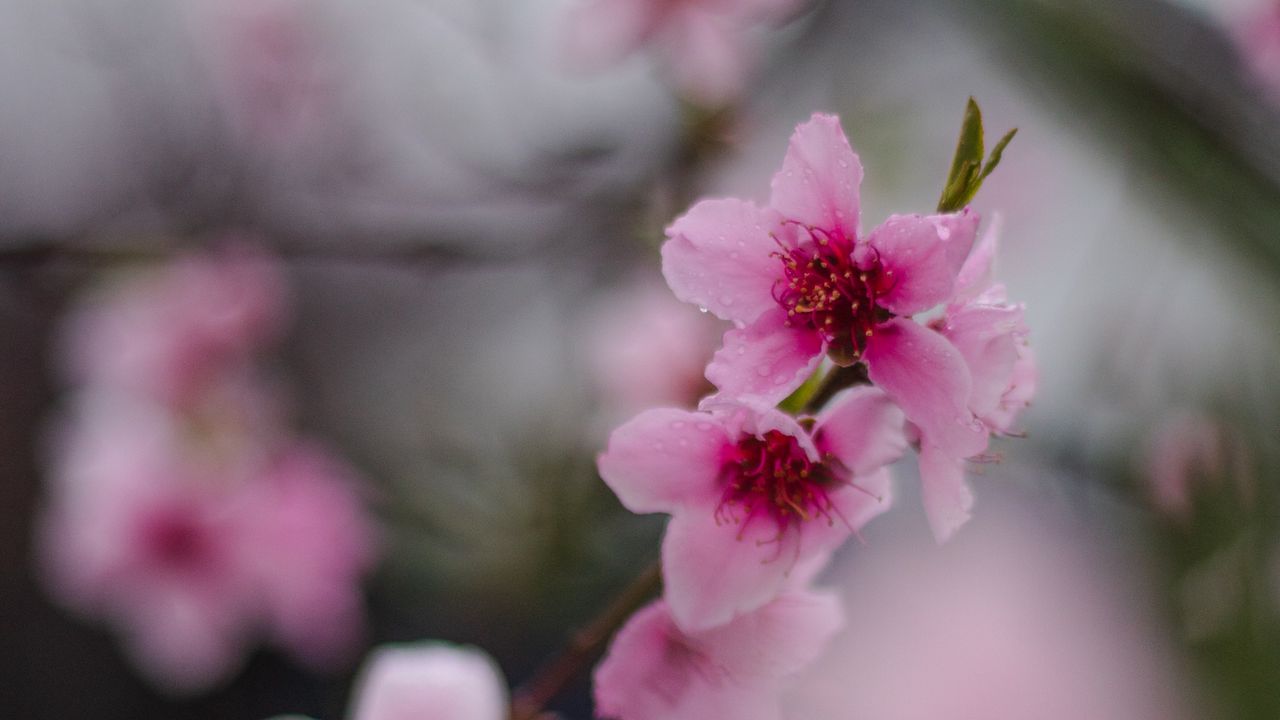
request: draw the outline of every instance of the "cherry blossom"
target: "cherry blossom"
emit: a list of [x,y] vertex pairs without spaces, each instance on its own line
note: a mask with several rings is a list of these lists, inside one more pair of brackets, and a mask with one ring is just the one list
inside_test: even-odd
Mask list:
[[677,296],[739,325],[728,332],[705,374],[724,395],[774,404],[794,390],[817,366],[824,353],[841,365],[865,362],[870,379],[893,399],[930,444],[951,457],[971,457],[986,449],[988,431],[968,407],[973,383],[964,356],[941,334],[910,317],[951,299],[958,274],[973,244],[979,218],[971,210],[935,215],[894,215],[865,236],[859,234],[859,189],[863,171],[835,116],[817,114],[795,131],[781,169],[773,178],[770,205],[763,207],[738,199],[702,200],[670,226],[662,250],[664,275]]
[[699,103],[712,106],[724,104],[740,94],[747,78],[751,57],[755,52],[750,35],[753,27],[781,20],[803,4],[804,0],[584,0],[569,14],[567,47],[572,60],[578,64],[596,67],[615,63],[646,45],[656,46],[662,56],[666,70],[680,90]]
[[725,625],[697,632],[684,632],[675,621],[667,601],[659,600],[636,613],[615,637],[607,656],[595,670],[594,679],[597,716],[620,720],[699,720],[703,718],[732,718],[744,720],[773,720],[781,717],[780,698],[787,682],[820,655],[828,641],[843,625],[843,614],[834,595],[792,589],[752,612],[741,615]]
[[143,271],[95,292],[75,309],[67,322],[64,343],[65,365],[71,380],[80,384],[107,385],[176,403],[189,402],[231,368],[242,364],[278,332],[284,321],[284,288],[280,270],[269,257],[243,243],[215,253],[185,255],[158,272]]
[[812,422],[811,430],[777,410],[713,399],[699,412],[662,408],[646,411],[615,430],[597,463],[602,477],[629,510],[639,513],[663,512],[671,515],[662,548],[666,599],[679,626],[693,632],[726,623],[737,615],[755,610],[776,596],[795,567],[822,558],[889,505],[889,474],[884,465],[898,458],[905,448],[902,413],[878,389],[864,386],[840,393]]
[[[1037,373],[1034,356],[1027,344],[1028,330],[1023,320],[1024,310],[1022,304],[1009,304],[1004,286],[993,281],[993,268],[999,227],[993,223],[958,273],[953,299],[947,304],[944,315],[929,324],[951,343],[964,359],[972,380],[967,407],[990,433],[1010,434],[1019,413],[1027,406],[1035,392]],[[925,508],[933,532],[940,541],[947,539],[968,520],[973,502],[972,493],[964,482],[964,456],[946,452],[922,432],[919,463]]]

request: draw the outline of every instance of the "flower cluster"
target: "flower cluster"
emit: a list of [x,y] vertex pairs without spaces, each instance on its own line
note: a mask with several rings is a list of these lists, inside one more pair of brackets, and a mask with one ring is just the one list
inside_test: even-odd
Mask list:
[[114,626],[136,664],[158,684],[175,691],[206,688],[232,672],[261,635],[306,661],[321,666],[344,660],[360,637],[364,614],[358,581],[373,561],[374,539],[355,491],[355,474],[315,442],[294,436],[280,418],[275,395],[256,371],[254,357],[282,329],[285,304],[278,269],[266,258],[242,245],[220,254],[186,256],[157,271],[140,273],[91,298],[72,314],[66,335],[67,373],[76,386],[52,438],[50,485],[41,522],[40,552],[51,589],[65,605]]
[[716,391],[695,410],[649,409],[616,429],[598,462],[601,476],[631,512],[670,514],[662,549],[663,598],[631,618],[596,673],[596,699],[602,715],[615,718],[779,717],[776,687],[810,661],[842,622],[837,603],[807,588],[808,582],[847,538],[890,505],[889,465],[913,446],[917,452],[926,514],[939,541],[947,538],[968,519],[972,498],[964,480],[965,460],[986,457],[990,436],[1014,433],[1013,422],[1034,391],[1035,365],[1027,344],[1022,310],[991,277],[996,241],[993,231],[977,242],[978,215],[970,209],[932,215],[895,215],[865,235],[858,226],[862,167],[834,116],[817,115],[796,130],[766,206],[735,199],[702,200],[670,226],[662,252],[664,274],[676,297],[734,323],[705,372]]

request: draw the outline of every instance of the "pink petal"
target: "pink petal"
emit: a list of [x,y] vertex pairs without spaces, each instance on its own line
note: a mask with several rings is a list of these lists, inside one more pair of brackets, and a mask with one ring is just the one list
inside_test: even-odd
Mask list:
[[755,400],[771,405],[777,403],[799,387],[818,365],[822,357],[823,345],[820,335],[807,328],[787,327],[785,312],[775,306],[773,310],[761,316],[756,322],[743,328],[734,328],[725,333],[722,348],[716,352],[706,371],[706,377],[724,394],[731,397]]
[[973,243],[978,223],[978,215],[967,208],[960,212],[944,215],[893,215],[869,234],[867,244],[875,253],[882,268],[892,273],[893,283],[890,290],[876,299],[877,304],[899,315],[911,315],[928,309],[949,299],[953,293],[958,273]]
[[936,332],[907,319],[896,318],[876,327],[864,353],[870,379],[881,388],[901,407],[907,418],[920,428],[925,440],[939,447],[954,457],[967,457],[983,452],[987,443],[987,431],[967,408],[971,387],[971,378],[963,357],[950,342]]
[[971,491],[964,480],[963,461],[927,444],[923,444],[919,456],[922,498],[928,520],[935,537],[939,543],[945,542],[962,526],[969,520],[974,499]]
[[994,283],[994,263],[997,247],[998,237],[1002,224],[1001,216],[995,215],[980,241],[974,247],[962,266],[956,279],[953,303],[966,302],[973,299]]
[[808,122],[798,126],[793,135],[781,169],[772,179],[771,206],[780,212],[785,219],[843,235],[846,239],[853,240],[857,235],[860,208],[859,191],[863,170],[859,159],[850,146],[836,116],[815,113]]
[[947,315],[942,333],[962,355],[969,368],[972,384],[969,407],[980,418],[987,418],[997,411],[1004,395],[1011,384],[1025,327],[1022,321],[1023,307],[1013,305],[990,305],[968,304]]
[[802,671],[820,656],[826,644],[843,626],[844,619],[838,598],[834,594],[803,591],[786,592],[756,611],[739,617],[727,624],[693,635],[700,647],[738,682],[765,684],[791,677]]
[[726,671],[717,658],[705,654],[697,638],[684,633],[674,624],[668,604],[660,600],[638,611],[615,636],[607,655],[594,672],[596,716],[624,720],[704,720],[710,718],[728,718],[750,720],[777,720],[780,716],[778,689],[772,684],[741,682]]
[[599,456],[597,464],[601,477],[617,495],[624,506],[636,513],[670,512],[687,503],[712,503],[719,493],[718,481],[724,449],[731,443],[723,427],[708,414],[665,408],[646,411],[614,430],[610,437],[606,451]]
[[663,541],[662,553],[665,596],[678,625],[689,633],[724,624],[740,614],[757,609],[777,595],[797,558],[799,534],[794,532],[779,534],[778,526],[769,518],[759,517],[743,525],[716,520],[714,506],[687,509],[672,516]]
[[382,646],[370,656],[358,680],[349,717],[353,720],[506,720],[508,715],[506,686],[500,671],[487,655],[477,649],[454,647],[441,642]]
[[733,199],[702,200],[666,230],[668,240],[662,247],[663,273],[674,294],[682,300],[707,309],[722,318],[742,322],[753,322],[765,311],[779,307],[772,293],[774,284],[783,276],[780,262],[770,254],[779,248],[770,235],[777,232],[778,217],[772,210],[759,208],[750,202]]
[[844,391],[831,400],[817,418],[813,435],[821,453],[834,455],[857,476],[865,475],[899,459],[905,451],[907,443],[903,430],[905,421],[903,413],[883,391],[875,387],[863,386]]
[[1029,405],[1037,389],[1038,371],[1034,355],[1030,347],[1021,344],[1018,348],[1018,359],[1015,363],[1010,383],[996,408],[982,418],[995,432],[1006,433],[1010,432],[1020,412]]

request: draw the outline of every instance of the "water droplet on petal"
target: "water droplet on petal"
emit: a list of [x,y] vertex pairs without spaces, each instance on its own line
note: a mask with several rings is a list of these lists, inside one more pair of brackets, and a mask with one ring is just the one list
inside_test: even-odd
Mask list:
[[684,421],[675,421],[671,423],[671,428],[676,430],[680,430],[684,428],[686,424]]
[[705,432],[713,429],[712,423],[705,422],[698,422],[696,426],[698,430]]
[[762,365],[756,368],[757,374],[763,377],[770,375],[771,370],[769,367]]
[[699,306],[698,309],[701,313],[705,313],[704,314],[709,312],[709,308],[705,306]]

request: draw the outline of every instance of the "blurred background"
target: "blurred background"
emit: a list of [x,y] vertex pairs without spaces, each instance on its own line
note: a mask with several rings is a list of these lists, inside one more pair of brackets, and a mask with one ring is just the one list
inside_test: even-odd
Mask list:
[[[990,135],[1020,131],[973,204],[986,218],[1003,217],[999,275],[1026,310],[1042,381],[1020,437],[994,443],[1003,460],[973,472],[975,518],[949,545],[934,545],[917,498],[913,461],[895,468],[899,502],[845,551],[823,581],[841,590],[850,626],[786,703],[794,718],[1280,718],[1280,314],[1280,5],[1273,1],[834,0],[776,4],[782,11],[747,28],[710,87],[686,72],[704,60],[659,42],[602,61],[580,62],[573,0],[0,0],[0,647],[0,715],[17,718],[264,718],[287,712],[342,719],[354,673],[367,649],[382,642],[437,638],[484,647],[516,685],[655,555],[662,519],[627,515],[595,475],[594,457],[613,426],[646,405],[693,403],[705,388],[699,374],[724,328],[667,294],[657,267],[662,228],[700,195],[764,199],[793,127],[816,111],[837,112],[865,167],[863,225],[935,206],[968,96],[980,101]],[[317,478],[328,502],[298,501],[298,533],[313,542],[258,575],[291,569],[317,580],[312,629],[345,618],[364,631],[316,649],[271,615],[238,621],[231,588],[265,580],[218,574],[217,589],[132,615],[118,575],[86,575],[67,556],[111,542],[83,532],[86,515],[111,502],[68,490],[68,477],[128,476],[134,446],[171,458],[215,443],[244,448],[198,459],[204,488],[226,474]],[[154,389],[160,371],[129,353],[136,346],[210,359],[219,367]],[[213,330],[174,350],[172,325],[219,296],[241,315],[186,320]],[[237,642],[181,635],[192,606],[234,625]],[[186,525],[167,523],[151,535],[166,553],[195,553]],[[554,706],[569,718],[592,716],[585,678]],[[147,638],[138,618],[171,617],[174,631]],[[125,500],[152,492],[122,485],[102,494]],[[281,466],[303,444],[314,462]],[[246,538],[288,523],[267,517]]]

